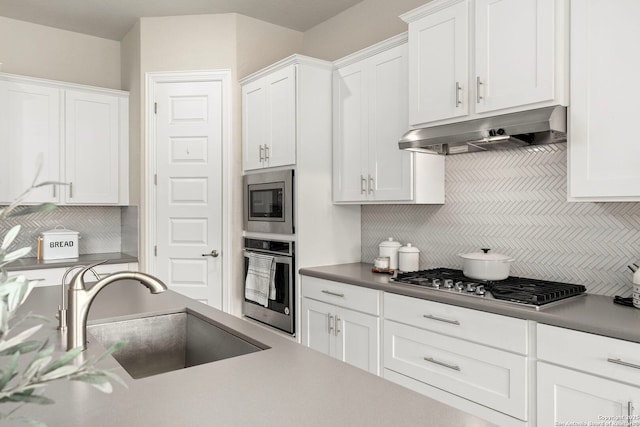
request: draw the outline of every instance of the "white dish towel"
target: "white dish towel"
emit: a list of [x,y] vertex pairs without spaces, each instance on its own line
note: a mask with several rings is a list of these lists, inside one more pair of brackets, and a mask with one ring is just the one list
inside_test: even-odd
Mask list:
[[245,298],[267,307],[269,299],[275,299],[276,295],[275,284],[274,280],[275,276],[276,264],[273,256],[254,253],[249,253],[249,262],[245,285]]

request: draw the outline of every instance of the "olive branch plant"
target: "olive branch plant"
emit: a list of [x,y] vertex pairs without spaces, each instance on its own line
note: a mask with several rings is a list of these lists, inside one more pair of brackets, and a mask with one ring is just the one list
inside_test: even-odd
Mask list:
[[[67,351],[59,357],[54,357],[55,346],[47,338],[43,341],[33,338],[48,319],[32,313],[18,313],[18,309],[26,300],[37,281],[28,279],[23,275],[9,275],[5,266],[29,254],[31,247],[25,247],[13,250],[11,246],[20,232],[21,226],[16,224],[5,235],[0,248],[0,403],[13,403],[6,412],[0,404],[0,423],[11,420],[28,423],[35,426],[46,426],[44,422],[14,414],[26,404],[52,404],[56,402],[44,395],[44,389],[48,383],[61,380],[83,381],[105,393],[110,393],[113,389],[110,380],[126,385],[121,378],[109,371],[96,368],[97,364],[105,358],[122,347],[124,343],[115,344],[99,357],[81,360],[82,346]],[[28,189],[15,199],[11,204],[0,209],[0,225],[9,218],[37,212],[50,211],[57,207],[51,202],[33,206],[20,205],[29,193],[37,188],[50,185],[66,185],[65,183],[48,181],[38,183],[36,178]],[[24,326],[33,319],[40,319],[40,323],[33,326]]]

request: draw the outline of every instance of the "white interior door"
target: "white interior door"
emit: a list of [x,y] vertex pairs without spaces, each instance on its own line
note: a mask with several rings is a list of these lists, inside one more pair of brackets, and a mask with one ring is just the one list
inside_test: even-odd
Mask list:
[[157,178],[155,204],[156,212],[155,230],[156,240],[155,272],[171,289],[222,310],[222,268],[221,257],[212,255],[221,253],[223,199],[222,195],[223,85],[221,81],[156,82],[154,90],[157,105],[155,125],[155,153]]

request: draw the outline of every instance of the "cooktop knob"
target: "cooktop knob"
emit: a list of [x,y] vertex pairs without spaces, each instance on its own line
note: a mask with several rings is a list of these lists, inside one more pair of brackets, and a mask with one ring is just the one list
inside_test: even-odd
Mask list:
[[472,293],[476,291],[477,284],[472,282],[468,283],[467,283],[466,287],[466,291],[470,293]]
[[453,286],[453,280],[451,279],[445,279],[443,284],[444,288],[451,289]]
[[486,292],[484,287],[485,286],[480,284],[480,285],[477,286],[475,292],[476,295],[484,296]]
[[461,292],[463,291],[464,287],[463,282],[461,281],[457,281],[454,286],[456,291]]
[[436,278],[432,280],[432,285],[435,289],[439,289],[441,285],[441,280],[442,279]]

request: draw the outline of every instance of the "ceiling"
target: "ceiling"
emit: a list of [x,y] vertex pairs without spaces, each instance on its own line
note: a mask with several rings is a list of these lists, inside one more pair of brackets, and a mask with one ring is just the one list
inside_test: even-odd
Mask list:
[[238,13],[298,31],[305,31],[363,0],[0,0],[0,16],[120,41],[140,17],[150,17],[226,13]]

